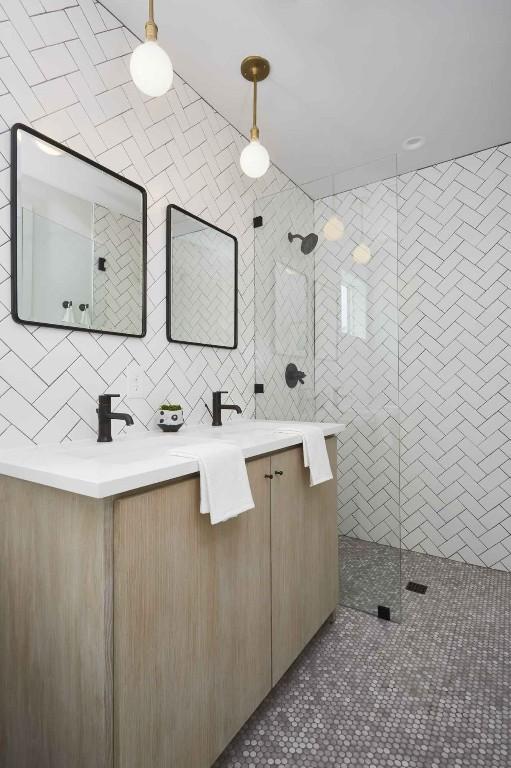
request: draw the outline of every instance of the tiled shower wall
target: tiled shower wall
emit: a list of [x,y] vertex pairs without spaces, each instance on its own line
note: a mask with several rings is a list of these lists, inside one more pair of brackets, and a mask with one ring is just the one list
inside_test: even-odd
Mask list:
[[108,269],[104,270],[94,269],[91,314],[93,327],[134,334],[141,332],[140,313],[143,273],[141,269],[139,256],[142,246],[142,229],[141,222],[95,203],[93,218],[94,264],[101,258],[105,258]]
[[[264,393],[256,395],[256,412],[259,419],[314,420],[315,411],[314,390],[314,254],[302,254],[300,239],[289,242],[287,233],[306,235],[314,230],[313,201],[301,189],[296,188],[274,195],[263,197],[256,202],[255,214],[262,217],[263,225],[256,229],[255,254],[256,380],[264,385]],[[293,363],[305,373],[304,383],[290,389],[286,384],[285,371],[288,363]]]
[[[315,330],[316,412],[319,420],[345,422],[346,430],[338,437],[338,512],[339,530],[343,534],[392,546],[400,546],[399,489],[398,344],[397,223],[397,191],[394,179],[315,202],[316,231],[321,233],[328,219],[334,214],[345,224],[345,234],[341,240],[330,242],[322,238],[316,252],[316,319]],[[374,255],[368,265],[354,264],[351,251],[362,242],[369,244]]]
[[[405,548],[511,572],[511,143],[399,177],[400,369],[401,441],[401,541]],[[370,268],[346,268],[346,251],[353,228],[357,238],[357,213],[362,199],[374,234],[384,232],[394,207],[384,182],[337,196],[328,202],[345,216],[348,238],[336,248],[320,249],[316,266],[318,292],[333,288],[317,305],[317,381],[318,413],[323,417],[340,418],[344,409],[348,424],[358,421],[359,429],[345,434],[340,454],[344,470],[339,492],[341,530],[351,536],[385,543],[396,528],[392,514],[397,479],[391,446],[382,438],[393,433],[380,422],[392,398],[394,374],[392,328],[385,316],[393,295],[387,292],[393,269],[383,242],[375,249]],[[356,336],[347,337],[339,331],[335,286],[343,266],[350,274],[360,272],[367,298],[367,322],[388,330],[379,338],[384,347],[361,343]],[[380,286],[377,290],[372,276],[380,272]]]
[[[144,369],[146,396],[124,404],[135,416],[137,428],[151,427],[154,411],[164,398],[182,402],[187,419],[196,422],[209,418],[202,399],[209,401],[213,389],[230,389],[230,399],[242,405],[245,415],[253,416],[254,351],[253,206],[256,197],[294,186],[275,167],[258,183],[251,183],[239,170],[238,157],[246,141],[177,75],[168,96],[146,101],[130,80],[128,64],[131,50],[139,41],[95,0],[0,0],[0,445],[11,446],[32,441],[40,443],[92,436],[96,427],[95,400],[100,391],[125,391],[125,368],[134,361]],[[145,186],[148,192],[148,332],[144,340],[15,325],[10,316],[9,128],[15,122],[25,123]],[[165,332],[165,209],[173,201],[239,237],[240,306],[238,350],[232,351],[168,344]]]
[[401,342],[401,396],[403,416],[402,471],[402,505],[403,543],[406,548],[511,571],[511,143],[403,176],[400,180],[400,269],[402,305]]

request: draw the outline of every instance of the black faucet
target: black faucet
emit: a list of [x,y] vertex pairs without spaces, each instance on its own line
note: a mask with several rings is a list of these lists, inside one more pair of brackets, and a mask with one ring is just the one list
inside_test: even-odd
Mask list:
[[227,391],[215,391],[213,394],[212,421],[212,426],[222,426],[221,414],[222,410],[234,410],[239,414],[243,413],[241,409],[238,405],[231,404],[233,405],[222,404],[221,398],[223,393],[227,394]]
[[124,413],[112,412],[112,407],[111,398],[121,396],[117,394],[104,394],[99,396],[97,412],[98,416],[98,442],[112,442],[111,427],[112,420],[124,420],[127,426],[133,425],[133,419],[130,414]]

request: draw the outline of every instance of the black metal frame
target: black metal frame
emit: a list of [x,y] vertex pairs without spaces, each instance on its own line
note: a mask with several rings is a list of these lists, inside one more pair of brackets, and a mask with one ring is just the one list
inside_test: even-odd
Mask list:
[[[167,337],[168,341],[173,343],[188,344],[196,346],[226,349],[236,349],[238,345],[238,241],[237,237],[215,225],[191,213],[187,210],[175,204],[171,204],[167,208],[166,247],[166,305],[167,309],[166,328]],[[172,284],[171,255],[172,249],[171,245],[172,235],[172,211],[174,210],[183,213],[197,221],[231,238],[234,242],[234,344],[230,346],[214,344],[208,344],[180,339],[173,338],[171,326],[171,302]]]
[[[68,147],[22,123],[15,123],[11,129],[11,315],[15,322],[25,325],[56,328],[84,332],[141,338],[145,336],[147,331],[147,193],[145,188]],[[17,155],[18,146],[17,139],[18,131],[23,131],[94,167],[139,191],[142,197],[142,330],[140,334],[127,333],[91,328],[81,328],[73,325],[55,324],[22,319],[18,314],[17,277],[17,242],[18,238],[17,225],[18,202],[17,195],[17,172],[18,168]]]

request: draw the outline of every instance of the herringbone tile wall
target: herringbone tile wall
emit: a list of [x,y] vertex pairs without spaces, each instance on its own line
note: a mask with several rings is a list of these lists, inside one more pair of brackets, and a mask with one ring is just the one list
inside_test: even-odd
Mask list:
[[[296,188],[259,199],[255,206],[255,215],[263,217],[263,226],[256,229],[255,262],[256,362],[256,379],[264,384],[265,392],[256,396],[257,418],[270,419],[313,420],[315,412],[314,391],[314,254],[305,255],[301,252],[299,240],[288,242],[288,233],[306,235],[314,229],[313,202],[303,191]],[[285,380],[286,366],[292,361],[306,374],[304,384],[289,389]]]
[[[233,282],[234,242],[223,233],[210,228],[196,231],[172,239],[172,253],[171,266],[173,287],[171,304],[172,326],[172,338],[223,346],[233,346],[234,299]],[[211,296],[215,296],[215,311],[212,315]]]
[[403,545],[410,549],[511,571],[511,143],[406,175],[400,178],[400,270],[402,305],[401,356],[401,398],[403,418],[402,463],[402,505]]
[[[4,446],[33,442],[49,442],[93,436],[96,424],[95,398],[101,391],[126,391],[125,368],[134,361],[144,369],[146,396],[123,404],[135,416],[138,429],[151,427],[155,409],[164,398],[182,402],[187,420],[197,422],[209,418],[202,399],[209,400],[212,389],[229,389],[233,401],[241,404],[247,417],[254,414],[254,284],[253,205],[257,197],[295,186],[274,167],[260,182],[252,183],[239,171],[238,160],[245,139],[177,76],[167,97],[146,101],[129,79],[129,55],[138,40],[95,0],[0,0],[0,444]],[[10,316],[9,127],[17,121],[26,123],[145,186],[148,192],[148,332],[145,340],[15,325]],[[239,349],[232,351],[168,344],[165,332],[165,210],[172,201],[238,235],[240,283]]]
[[125,333],[136,334],[141,332],[140,318],[143,275],[139,256],[142,246],[142,231],[141,222],[95,203],[93,218],[94,264],[102,257],[106,260],[107,267],[105,271],[94,269],[91,307],[92,327]]
[[[321,237],[316,253],[316,315],[315,330],[316,412],[319,420],[344,422],[348,428],[338,438],[338,527],[343,535],[399,547],[400,535],[399,504],[398,338],[397,225],[397,190],[394,178],[315,202],[316,230],[319,234],[330,217],[335,214],[345,224],[345,236],[340,240],[330,242]],[[370,243],[374,256],[368,265],[354,264],[351,251],[361,242]]]
[[[401,414],[401,509],[402,543],[405,548],[511,572],[511,143],[399,177],[399,272],[400,284],[399,375]],[[397,420],[392,417],[397,389],[396,324],[392,306],[395,296],[395,269],[391,231],[395,231],[395,204],[389,194],[389,183],[379,183],[326,200],[346,224],[346,238],[339,244],[322,243],[316,261],[316,384],[318,417],[345,420],[349,426],[340,443],[339,519],[341,532],[367,540],[390,543],[397,530],[396,504],[398,484]],[[367,340],[341,329],[341,285],[354,286],[349,274],[359,277],[367,305]],[[369,267],[353,266],[349,254],[361,227],[361,204],[370,227],[367,239],[374,252]],[[320,202],[316,204],[318,229],[326,218]]]

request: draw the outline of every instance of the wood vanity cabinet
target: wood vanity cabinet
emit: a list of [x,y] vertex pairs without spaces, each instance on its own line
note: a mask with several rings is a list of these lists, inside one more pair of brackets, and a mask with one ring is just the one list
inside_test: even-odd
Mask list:
[[208,768],[271,689],[270,513],[269,457],[248,462],[249,478],[256,507],[234,519],[212,527],[208,516],[199,514],[199,481],[194,477],[116,501],[114,509],[114,550],[115,554],[114,621],[115,758],[117,768]]
[[[304,468],[302,445],[297,447],[272,455],[271,541],[272,559],[272,686],[276,683],[334,610],[338,601],[338,540],[336,522],[336,480],[309,487],[309,470]],[[336,440],[331,438],[326,442],[334,478],[336,475]]]
[[[6,477],[0,480],[0,766],[13,768],[209,768],[336,606],[337,600],[337,550],[335,480],[310,489],[308,471],[304,469],[300,446],[246,462],[256,508],[215,527],[199,511],[199,480],[195,475],[112,499],[97,500]],[[335,437],[327,440],[333,470],[335,466]]]

